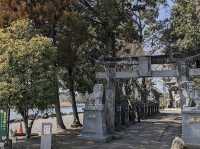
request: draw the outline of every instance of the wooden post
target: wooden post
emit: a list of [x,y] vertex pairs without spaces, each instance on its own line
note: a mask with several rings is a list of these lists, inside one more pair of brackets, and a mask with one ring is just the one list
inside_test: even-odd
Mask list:
[[105,91],[105,109],[106,121],[107,131],[110,133],[114,132],[115,128],[115,83],[114,79],[115,73],[115,65],[110,65],[106,67],[106,77],[107,83]]

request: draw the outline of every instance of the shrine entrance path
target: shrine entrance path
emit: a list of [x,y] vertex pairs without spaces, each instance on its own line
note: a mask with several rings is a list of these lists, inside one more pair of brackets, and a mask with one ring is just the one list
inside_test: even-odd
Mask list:
[[[181,136],[181,121],[180,110],[164,110],[166,111],[161,111],[161,113],[142,121],[141,123],[137,123],[133,125],[129,126],[129,128],[123,129],[115,135],[115,139],[110,142],[106,143],[97,143],[90,141],[85,141],[81,139],[78,135],[81,131],[74,130],[59,134],[55,134],[53,138],[53,144],[52,148],[55,149],[170,149],[171,143],[175,136]],[[13,146],[21,146],[16,149],[22,149],[27,145],[32,149],[40,149],[40,137],[35,138],[31,138],[30,142],[25,143],[24,141],[20,141],[20,143]]]
[[161,113],[155,116],[148,119],[144,120],[140,123],[137,123],[122,131],[117,133],[116,135],[116,139],[108,143],[96,143],[88,141],[84,141],[75,137],[65,138],[65,140],[63,136],[63,141],[59,141],[59,148],[76,149],[170,149],[171,143],[175,136],[180,136],[181,132],[181,123],[180,110],[164,110],[166,111],[161,111]]

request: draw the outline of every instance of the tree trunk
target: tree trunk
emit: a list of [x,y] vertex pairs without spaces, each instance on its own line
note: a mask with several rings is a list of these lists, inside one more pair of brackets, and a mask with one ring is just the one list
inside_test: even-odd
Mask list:
[[142,79],[142,87],[141,100],[142,101],[145,103],[147,103],[147,97],[148,95],[147,90],[146,81],[145,77],[143,78]]
[[26,137],[28,140],[31,136],[31,131],[32,127],[29,127],[29,123],[28,119],[29,121],[28,114],[28,110],[23,110],[25,111],[21,111],[20,113],[23,119],[24,125],[25,127],[25,131]]
[[75,97],[74,84],[73,72],[71,67],[68,68],[69,78],[69,85],[70,93],[72,100],[72,104],[73,114],[74,120],[71,126],[71,127],[75,128],[77,127],[81,127],[82,125],[80,122],[78,113],[77,108],[76,101]]
[[57,89],[56,93],[56,97],[54,105],[55,107],[56,117],[57,125],[59,129],[66,129],[66,128],[63,121],[62,116],[62,114],[60,108],[59,92],[59,89],[57,79],[56,81],[56,85]]
[[55,107],[56,119],[58,128],[61,129],[66,129],[66,128],[63,121],[62,116],[62,114],[60,108],[60,101],[56,99],[56,101],[54,105]]
[[26,121],[24,121],[25,128],[26,134],[26,138],[29,139],[30,139],[31,135],[31,127],[29,127],[28,120]]
[[174,107],[173,104],[174,101],[172,91],[170,87],[168,91],[169,91],[170,104],[169,102],[169,108],[173,108]]
[[[55,84],[57,89],[56,92],[56,97],[54,105],[55,107],[56,117],[57,125],[58,129],[66,129],[66,128],[63,121],[62,116],[62,114],[60,108],[59,92],[58,77],[56,76]],[[51,31],[50,36],[53,40],[53,43],[56,47],[56,38],[55,40],[56,34],[56,26],[54,23],[51,28]],[[57,56],[57,64],[56,62],[55,66],[58,67],[58,63],[59,59]]]

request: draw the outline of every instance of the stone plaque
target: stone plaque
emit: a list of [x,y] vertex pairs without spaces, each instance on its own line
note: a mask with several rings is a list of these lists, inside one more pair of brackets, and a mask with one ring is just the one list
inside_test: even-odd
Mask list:
[[52,134],[52,124],[50,123],[43,123],[42,126],[42,135],[47,135]]
[[139,57],[139,75],[142,76],[148,76],[146,77],[151,76],[151,58],[147,56],[142,56],[144,57]]
[[188,81],[188,91],[191,92],[193,91],[193,85],[192,81]]
[[88,113],[88,118],[96,118],[96,114],[94,113],[90,113],[89,115]]

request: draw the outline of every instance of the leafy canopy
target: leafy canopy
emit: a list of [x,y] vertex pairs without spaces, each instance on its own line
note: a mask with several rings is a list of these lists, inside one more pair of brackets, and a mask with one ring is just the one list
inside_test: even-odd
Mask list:
[[200,39],[200,17],[197,11],[197,9],[198,5],[193,0],[181,1],[183,0],[178,0],[175,5],[172,11],[171,24],[165,31],[163,38],[165,42],[169,47],[168,47],[167,51],[168,53],[170,49],[171,54],[176,54],[184,56],[193,55],[199,53]]
[[19,111],[27,109],[32,109],[34,108],[39,109],[43,109],[47,107],[49,100],[53,100],[55,96],[54,94],[55,92],[55,74],[56,70],[54,66],[55,61],[56,49],[52,46],[52,42],[50,39],[37,34],[37,31],[33,27],[31,21],[26,19],[22,19],[14,22],[8,27],[0,30],[0,59],[1,57],[0,66],[0,71],[1,75],[0,80],[0,99],[1,103],[9,103]]

